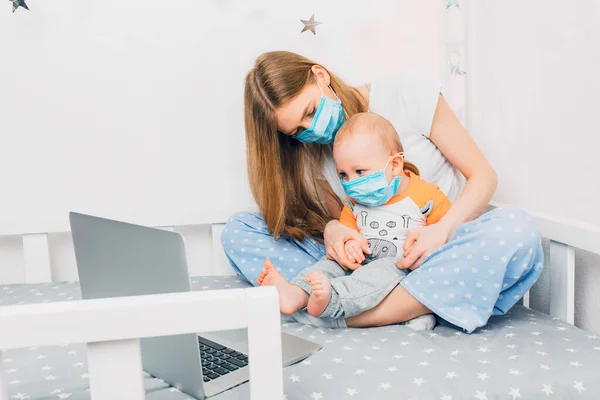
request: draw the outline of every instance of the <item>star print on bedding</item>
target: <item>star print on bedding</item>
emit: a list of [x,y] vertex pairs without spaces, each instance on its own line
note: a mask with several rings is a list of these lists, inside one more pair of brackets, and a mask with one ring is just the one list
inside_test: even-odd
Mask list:
[[[440,325],[432,331],[415,332],[403,326],[360,329],[337,329],[317,328],[284,319],[282,331],[323,344],[323,350],[300,363],[283,369],[284,392],[288,400],[323,399],[436,399],[600,399],[600,337],[548,316],[516,305],[507,315],[491,318],[486,326],[470,335]],[[10,400],[45,400],[54,399],[89,400],[90,396],[85,345],[79,344],[66,344],[62,346],[31,348],[4,351],[5,380]],[[77,282],[47,284],[11,285],[0,287],[0,306],[81,299]],[[152,400],[192,400],[188,396],[158,379],[145,374],[146,398]],[[195,290],[228,289],[251,286],[238,277],[195,277],[192,282]],[[248,383],[210,398],[217,400],[249,400]]]

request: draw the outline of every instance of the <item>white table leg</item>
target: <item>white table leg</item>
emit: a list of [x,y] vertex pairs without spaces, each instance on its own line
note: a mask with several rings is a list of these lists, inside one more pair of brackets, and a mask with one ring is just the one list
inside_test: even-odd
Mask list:
[[280,313],[277,290],[272,286],[270,291],[265,291],[264,288],[247,289],[248,297],[248,329],[250,392],[250,399],[255,400],[283,400],[283,382]]
[[143,400],[145,395],[143,380],[140,345],[137,339],[104,342],[88,343],[88,361],[91,396],[92,400]]

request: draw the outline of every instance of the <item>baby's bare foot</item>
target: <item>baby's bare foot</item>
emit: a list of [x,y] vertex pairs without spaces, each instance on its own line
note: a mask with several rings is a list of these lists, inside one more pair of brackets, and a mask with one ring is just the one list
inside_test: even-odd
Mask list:
[[280,311],[285,314],[292,314],[306,306],[308,299],[308,295],[304,290],[297,286],[289,283],[286,279],[277,269],[268,258],[264,263],[264,268],[257,280],[258,284],[261,286],[275,286],[279,292]]
[[306,281],[312,284],[312,293],[309,298],[307,308],[309,314],[316,317],[320,316],[326,308],[330,301],[332,296],[332,288],[329,279],[323,274],[319,272],[313,271],[306,277]]

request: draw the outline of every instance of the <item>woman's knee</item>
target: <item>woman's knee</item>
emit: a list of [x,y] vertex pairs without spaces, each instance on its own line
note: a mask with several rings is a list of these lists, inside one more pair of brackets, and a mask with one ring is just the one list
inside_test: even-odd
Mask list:
[[523,245],[531,247],[536,244],[540,243],[541,235],[539,228],[531,215],[519,208],[514,206],[508,206],[495,209],[490,212],[490,220],[497,222],[497,225],[487,232],[490,235],[495,235],[504,238],[508,235],[518,239]]
[[231,216],[225,225],[221,236],[222,244],[226,252],[231,249],[239,247],[239,244],[244,240],[248,241],[249,240],[248,236],[262,233],[266,229],[265,224],[258,212],[240,212]]

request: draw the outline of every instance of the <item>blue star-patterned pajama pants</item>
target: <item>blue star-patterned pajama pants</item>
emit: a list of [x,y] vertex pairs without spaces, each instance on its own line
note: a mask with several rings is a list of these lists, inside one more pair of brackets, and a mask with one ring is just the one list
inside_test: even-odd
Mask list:
[[[442,323],[449,323],[468,332],[485,325],[490,316],[504,314],[531,288],[541,274],[543,266],[543,256],[540,233],[532,218],[517,208],[509,207],[491,211],[470,222],[461,225],[450,240],[426,259],[419,268],[410,273],[400,283],[408,292],[438,316]],[[263,267],[264,259],[269,258],[289,281],[303,269],[319,261],[326,253],[323,245],[311,239],[298,242],[282,239],[274,241],[259,213],[238,213],[229,220],[222,236],[224,249],[234,269],[247,280],[254,284]]]

